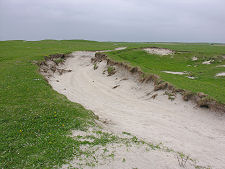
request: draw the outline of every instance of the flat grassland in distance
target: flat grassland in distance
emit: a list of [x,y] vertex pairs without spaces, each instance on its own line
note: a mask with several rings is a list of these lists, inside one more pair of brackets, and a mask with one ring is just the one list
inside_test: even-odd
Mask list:
[[[0,145],[0,168],[50,168],[61,165],[72,158],[75,153],[82,153],[80,146],[85,143],[67,136],[72,129],[79,130],[85,130],[90,126],[95,126],[94,119],[96,118],[92,112],[85,109],[80,105],[69,101],[63,96],[54,91],[51,87],[38,72],[38,67],[36,63],[42,61],[44,57],[50,54],[61,53],[69,53],[73,51],[84,50],[102,50],[113,49],[117,47],[127,46],[129,48],[123,51],[111,52],[107,55],[116,60],[128,62],[135,66],[139,66],[143,71],[160,75],[162,79],[169,82],[178,87],[197,92],[201,91],[209,95],[219,101],[225,103],[225,81],[224,77],[215,77],[215,74],[224,71],[224,67],[215,67],[218,65],[225,65],[225,60],[219,61],[218,56],[225,55],[225,46],[219,46],[207,44],[176,44],[124,43],[102,42],[75,40],[57,41],[55,40],[46,40],[42,41],[0,41],[0,136],[1,140]],[[142,50],[133,48],[149,47],[151,46],[160,47],[172,49],[178,51],[189,51],[184,53],[177,53],[172,57],[147,54]],[[185,75],[173,75],[160,72],[164,70],[173,71],[188,71],[198,78],[193,80],[185,77]],[[213,57],[216,61],[209,65],[202,65],[201,62]],[[107,137],[100,139],[93,143],[96,145],[108,142]],[[190,60],[194,55],[200,59],[194,62]]]
[[[120,51],[115,51],[108,53],[109,57],[114,60],[124,62],[131,63],[131,65],[140,67],[144,72],[149,73],[156,74],[160,76],[162,80],[164,80],[174,85],[175,87],[188,90],[194,92],[203,92],[216,100],[221,103],[225,103],[225,76],[216,77],[217,73],[225,72],[225,67],[221,65],[225,65],[225,45],[211,44],[196,44],[174,43],[152,43],[147,46],[154,47],[167,48],[176,51],[175,54],[162,56],[153,54],[149,54],[141,49],[128,49]],[[169,74],[161,71],[186,72],[188,73],[183,75]],[[211,60],[213,62],[210,64],[202,64],[202,62]],[[197,56],[198,60],[194,61],[193,62],[192,58]],[[196,79],[191,79],[186,76],[191,76]]]

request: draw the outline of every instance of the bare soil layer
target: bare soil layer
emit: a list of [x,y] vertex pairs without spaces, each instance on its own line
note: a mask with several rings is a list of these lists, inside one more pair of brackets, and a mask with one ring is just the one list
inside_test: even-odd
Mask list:
[[[191,156],[193,158],[198,160],[200,165],[209,166],[219,169],[225,168],[225,141],[225,117],[224,113],[213,111],[212,109],[202,108],[194,105],[192,101],[188,102],[183,101],[184,95],[188,100],[193,94],[182,95],[172,90],[168,83],[165,88],[165,82],[154,84],[158,77],[152,76],[148,83],[142,83],[138,74],[136,68],[129,70],[122,66],[116,65],[103,57],[98,57],[95,52],[74,52],[66,59],[65,63],[59,65],[55,68],[54,58],[49,60],[40,69],[41,73],[44,74],[53,89],[66,96],[70,100],[81,104],[86,108],[92,110],[95,114],[99,116],[100,120],[105,122],[108,128],[115,133],[128,132],[147,141],[157,143],[161,143],[175,150]],[[146,168],[150,168],[151,164],[158,163],[158,167],[154,165],[154,168],[180,168],[176,160],[169,155],[164,154],[160,158],[160,153],[156,153],[154,157],[154,154],[144,156],[142,160],[137,161],[137,167]],[[114,168],[114,163],[117,168],[128,168],[128,166],[124,167],[116,163],[119,161],[115,161],[105,168]],[[136,154],[132,153],[131,161],[138,158],[142,151]],[[109,73],[109,66],[113,66],[115,69],[114,75]],[[199,93],[198,98],[206,98],[205,94]],[[116,154],[120,154],[125,151],[121,148]],[[145,77],[143,81],[149,81]]]

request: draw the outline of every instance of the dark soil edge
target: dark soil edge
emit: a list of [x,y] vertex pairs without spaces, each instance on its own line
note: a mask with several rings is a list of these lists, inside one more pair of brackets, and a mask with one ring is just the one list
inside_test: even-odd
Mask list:
[[[59,65],[64,63],[64,62],[68,57],[72,57],[71,56],[70,54],[51,54],[53,55],[45,56],[44,57],[44,61],[43,61],[39,63],[37,63],[39,67],[39,73],[43,75],[46,81],[48,81],[48,78],[54,74],[55,73],[59,73],[61,75],[64,73],[73,71],[71,70],[67,70],[58,68]],[[48,63],[51,62],[51,64]]]

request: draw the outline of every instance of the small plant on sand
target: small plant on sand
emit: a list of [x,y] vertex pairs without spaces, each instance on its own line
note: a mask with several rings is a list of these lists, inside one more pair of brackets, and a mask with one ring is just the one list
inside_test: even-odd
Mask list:
[[189,160],[189,156],[186,156],[186,155],[182,153],[178,153],[177,157],[179,165],[181,166],[179,167],[185,168],[186,166],[187,161]]
[[185,91],[183,94],[183,96],[182,96],[184,101],[187,101],[194,97],[195,94],[194,93],[189,91]]
[[176,97],[174,93],[171,93],[167,91],[166,92],[165,90],[164,95],[168,95],[168,99],[172,101],[175,100],[175,96]]
[[94,65],[94,70],[98,69],[98,67],[96,63]]
[[55,59],[54,61],[57,65],[64,62],[64,59],[60,58]]
[[112,66],[110,66],[107,68],[108,76],[110,76],[116,73],[116,71],[114,67]]

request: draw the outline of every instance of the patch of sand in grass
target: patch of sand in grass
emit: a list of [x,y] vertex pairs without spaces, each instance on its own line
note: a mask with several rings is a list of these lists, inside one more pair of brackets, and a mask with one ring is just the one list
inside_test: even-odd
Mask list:
[[98,52],[106,52],[117,51],[126,49],[128,47],[117,47],[119,48],[115,48],[114,50],[109,50],[99,51],[95,51]]
[[[179,75],[189,74],[186,72],[180,72],[166,71],[162,71],[162,72],[170,74]],[[192,79],[196,79],[196,77],[190,76],[185,76],[188,78],[194,80]]]
[[174,53],[172,50],[160,48],[144,48],[144,51],[148,52],[146,53],[161,55],[170,55]]
[[[137,78],[127,71],[120,68],[116,67],[116,74],[109,76],[103,73],[108,67],[105,60],[97,64],[98,67],[95,71],[90,59],[95,56],[95,52],[78,52],[73,53],[71,58],[68,58],[62,67],[64,69],[72,70],[72,72],[65,73],[61,75],[55,72],[54,76],[49,78],[49,82],[53,89],[64,95],[70,100],[81,104],[86,108],[91,110],[99,117],[101,121],[111,121],[106,125],[113,133],[120,133],[124,131],[143,139],[148,142],[160,143],[161,142],[166,146],[183,153],[189,155],[194,159],[198,160],[199,164],[205,166],[209,165],[213,168],[225,168],[224,158],[225,160],[225,127],[224,129],[225,119],[224,115],[218,114],[207,109],[196,108],[191,102],[184,102],[178,93],[174,101],[168,100],[168,96],[164,95],[164,91],[159,91],[155,92],[153,84],[142,84],[138,82]],[[176,157],[169,154],[165,155],[158,151],[154,152],[150,151],[151,154],[144,155],[143,151],[135,150],[126,154],[123,149],[117,149],[115,153],[123,156],[129,160],[127,164],[120,163],[121,159],[116,158],[110,163],[110,167],[104,166],[103,168],[130,168],[134,167],[141,168],[149,168],[149,166],[156,166],[152,168],[179,168]],[[113,89],[117,84],[120,87]],[[156,94],[155,100],[151,97]]]
[[162,71],[162,72],[170,74],[181,75],[187,74],[184,72],[180,72],[166,71]]
[[194,80],[192,79],[196,79],[196,77],[190,76],[185,76],[188,78]]
[[206,65],[211,64],[211,60],[207,61],[202,62],[202,64],[208,64]]
[[115,48],[115,50],[123,50],[127,48],[128,47],[117,47],[119,48]]
[[217,65],[219,66],[215,66],[218,67],[225,67],[225,65]]
[[217,77],[225,76],[225,72],[221,72],[221,73],[216,74]]
[[196,56],[192,58],[192,61],[197,61],[198,59]]

